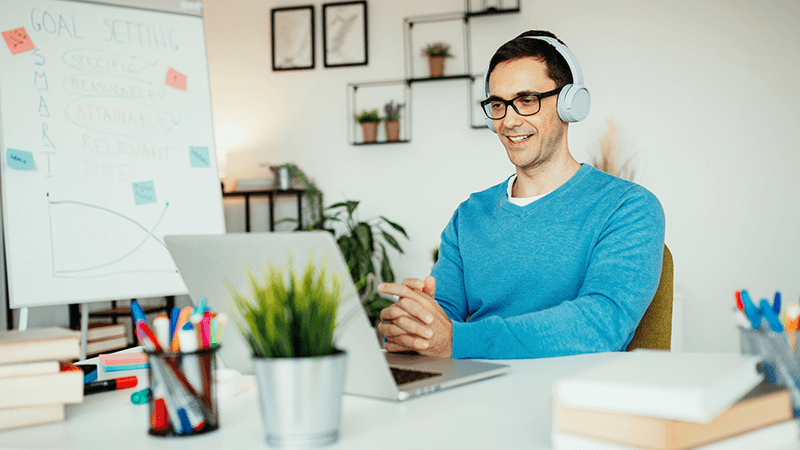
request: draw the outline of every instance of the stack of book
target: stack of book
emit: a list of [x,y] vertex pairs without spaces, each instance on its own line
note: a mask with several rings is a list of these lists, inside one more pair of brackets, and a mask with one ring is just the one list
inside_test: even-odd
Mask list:
[[704,353],[674,353],[650,350],[638,350],[617,357],[609,362],[570,377],[559,379],[554,385],[552,445],[554,450],[689,450],[735,450],[740,449],[779,450],[800,448],[800,424],[793,417],[793,409],[788,388],[767,383],[757,369],[758,358],[736,354]]
[[83,371],[69,362],[79,357],[79,342],[80,334],[68,329],[52,327],[19,331],[0,331],[0,430],[64,420],[66,403],[80,403],[83,399]]
[[128,344],[125,326],[121,324],[90,323],[87,330],[87,341],[86,356],[90,356],[123,349],[127,348]]

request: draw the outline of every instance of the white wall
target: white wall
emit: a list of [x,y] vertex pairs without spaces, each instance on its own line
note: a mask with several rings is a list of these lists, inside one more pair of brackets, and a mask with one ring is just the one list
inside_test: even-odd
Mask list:
[[[674,253],[676,289],[683,300],[683,344],[688,351],[738,351],[738,339],[730,314],[735,289],[748,288],[755,297],[771,297],[778,288],[788,300],[798,300],[800,256],[800,177],[795,175],[800,157],[800,91],[795,80],[800,66],[800,3],[796,0],[754,1],[698,1],[582,0],[544,1],[522,0],[522,14],[472,19],[473,70],[481,71],[495,48],[527,28],[551,29],[568,44],[579,59],[594,100],[589,120],[570,126],[570,147],[577,159],[587,162],[609,117],[619,125],[621,149],[625,155],[637,154],[637,181],[659,196],[667,215],[667,243]],[[411,237],[405,256],[393,257],[399,278],[426,275],[431,267],[430,250],[438,244],[439,233],[458,204],[472,192],[496,184],[513,171],[500,144],[490,132],[467,128],[464,81],[413,85],[413,136],[410,145],[352,146],[347,143],[346,83],[399,78],[403,75],[402,18],[407,16],[460,10],[463,1],[369,0],[369,66],[323,69],[321,54],[321,3],[316,3],[317,65],[312,71],[271,72],[269,29],[270,9],[299,2],[204,0],[215,123],[219,148],[227,154],[227,180],[265,176],[258,163],[296,162],[322,188],[328,204],[345,199],[361,199],[363,216],[382,214],[405,226]],[[459,43],[460,36],[446,36],[441,39]]]
[[[673,0],[544,1],[522,0],[522,14],[479,18],[472,20],[473,70],[480,73],[496,47],[526,29],[549,29],[562,38],[579,58],[593,96],[593,109],[587,121],[570,126],[570,148],[578,160],[587,162],[609,117],[618,123],[623,155],[637,154],[637,181],[655,193],[663,204],[667,219],[667,243],[674,254],[676,293],[682,300],[683,347],[689,351],[738,351],[738,339],[730,314],[735,289],[748,288],[755,298],[770,297],[779,288],[787,301],[800,297],[800,232],[800,177],[795,175],[800,157],[800,91],[795,80],[800,66],[800,0]],[[321,54],[321,2],[316,2],[316,69],[304,71],[272,72],[270,57],[270,8],[309,3],[292,1],[204,0],[215,131],[219,149],[227,156],[226,181],[267,176],[260,163],[296,162],[324,191],[327,205],[345,199],[360,199],[363,218],[382,214],[406,227],[412,239],[405,243],[406,254],[392,257],[398,277],[423,277],[431,268],[430,250],[438,244],[440,232],[456,206],[472,192],[496,184],[514,171],[493,134],[467,128],[466,91],[463,80],[413,85],[413,134],[411,144],[353,147],[347,143],[346,83],[403,77],[402,17],[461,10],[462,0],[369,0],[369,66],[324,69]],[[441,40],[460,41],[460,36],[446,35]]]

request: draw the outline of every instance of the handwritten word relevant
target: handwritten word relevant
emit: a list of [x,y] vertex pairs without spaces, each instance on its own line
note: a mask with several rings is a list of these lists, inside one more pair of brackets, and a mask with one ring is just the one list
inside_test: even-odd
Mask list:
[[137,141],[111,140],[103,138],[97,138],[86,134],[82,134],[82,152],[106,155],[114,155],[126,158],[157,161],[170,159],[170,153],[178,152],[177,148],[161,144]]
[[2,33],[3,38],[7,46],[13,55],[30,50],[35,48],[35,47],[23,26],[16,29],[3,32]]
[[103,72],[113,74],[137,74],[150,66],[148,62],[143,59],[131,56],[119,55],[106,52],[101,50],[91,49],[75,49],[64,53],[62,59],[67,66],[80,70],[95,72]]
[[209,151],[208,147],[190,147],[190,157],[191,167],[210,167]]
[[31,19],[31,24],[35,32],[43,31],[49,34],[61,36],[63,34],[75,39],[84,39],[78,34],[74,16],[69,16],[71,24],[71,29],[70,25],[63,15],[58,14],[56,19],[53,14],[47,11],[38,12],[37,8],[33,8],[30,15]]
[[154,84],[130,77],[115,75],[79,74],[65,78],[62,83],[62,87],[66,92],[78,95],[94,95],[113,96],[134,99],[151,100],[156,101],[164,98],[165,94],[165,89],[157,89]]
[[121,98],[109,97],[80,97],[70,102],[66,108],[66,117],[74,124],[84,129],[122,136],[152,136],[172,129],[179,121],[175,119],[169,114],[154,107],[138,101]]
[[104,19],[103,23],[108,28],[107,33],[103,38],[106,42],[113,42],[119,44],[137,44],[153,48],[167,48],[178,51],[179,47],[174,36],[175,29],[165,30],[162,26],[113,19]]
[[33,156],[31,152],[7,148],[7,166],[12,169],[19,170],[35,170],[35,164]]
[[134,197],[136,205],[148,204],[156,202],[156,195],[153,181],[149,181],[145,182],[135,182],[132,184],[133,186]]

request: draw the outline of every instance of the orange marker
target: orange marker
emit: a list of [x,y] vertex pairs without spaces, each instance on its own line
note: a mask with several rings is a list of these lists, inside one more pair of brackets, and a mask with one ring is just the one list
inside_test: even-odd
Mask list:
[[192,306],[186,306],[181,310],[170,347],[170,352],[176,352],[180,351],[179,335],[178,331],[188,322],[193,310]]

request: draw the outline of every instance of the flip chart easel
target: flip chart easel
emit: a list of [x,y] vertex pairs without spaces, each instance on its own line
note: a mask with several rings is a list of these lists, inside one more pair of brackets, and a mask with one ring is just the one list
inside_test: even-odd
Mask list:
[[27,307],[81,303],[82,329],[88,323],[88,302],[185,294],[186,289],[162,240],[166,234],[213,234],[225,232],[222,199],[215,152],[204,28],[200,2],[182,1],[183,12],[154,11],[133,7],[62,0],[23,0],[5,3],[0,18],[0,141],[0,179],[5,255],[4,265],[10,308],[20,308],[20,329],[27,327]]

